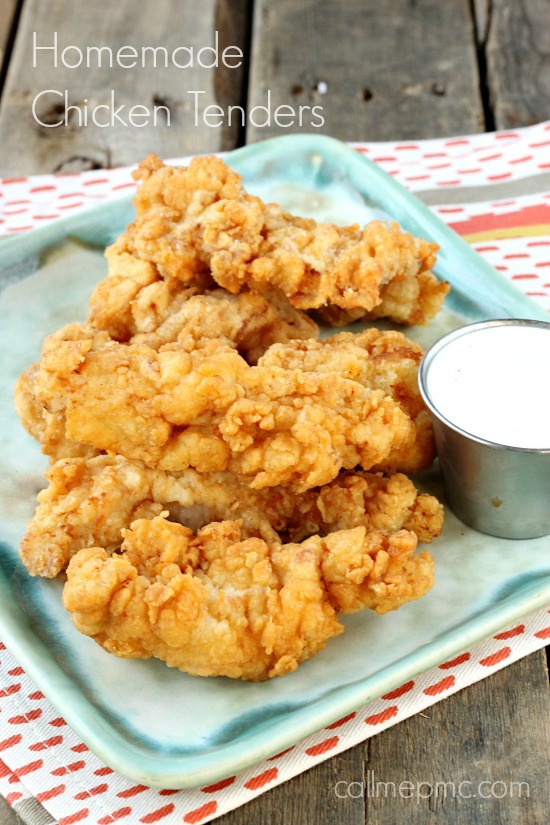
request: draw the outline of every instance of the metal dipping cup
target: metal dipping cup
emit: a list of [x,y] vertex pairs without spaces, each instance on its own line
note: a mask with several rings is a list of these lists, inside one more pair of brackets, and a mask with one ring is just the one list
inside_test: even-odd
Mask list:
[[[507,325],[539,327],[550,337],[550,323],[517,319],[506,319],[469,324],[442,337],[426,352],[419,370],[420,391],[432,417],[440,467],[448,505],[464,523],[484,533],[509,539],[528,539],[550,534],[550,443],[544,448],[518,447],[490,441],[472,434],[449,419],[436,407],[428,389],[430,369],[444,350],[463,336],[474,336],[479,331]],[[550,368],[539,379],[546,388],[546,413],[550,421]],[[504,375],[509,382],[509,393],[515,393],[512,377]],[[471,405],[479,404],[479,399],[471,397]],[[493,358],[498,362],[499,352],[497,347]],[[473,346],[475,340],[471,339],[468,344]]]

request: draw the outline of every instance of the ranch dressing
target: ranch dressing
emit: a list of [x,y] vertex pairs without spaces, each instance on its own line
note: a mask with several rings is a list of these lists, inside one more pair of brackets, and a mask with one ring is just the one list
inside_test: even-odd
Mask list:
[[529,449],[550,449],[550,326],[544,327],[505,324],[480,328],[452,339],[436,353],[430,362],[425,377],[426,391],[434,408],[453,425],[477,438],[509,447]]

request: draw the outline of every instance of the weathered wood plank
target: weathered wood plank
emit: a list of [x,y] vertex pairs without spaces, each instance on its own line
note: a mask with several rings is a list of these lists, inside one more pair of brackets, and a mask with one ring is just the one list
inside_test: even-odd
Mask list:
[[0,795],[0,825],[22,825],[22,821],[17,815],[10,805]]
[[15,808],[13,808],[0,796],[0,825],[55,825],[55,820],[41,804],[35,798],[26,798],[15,803]]
[[337,783],[343,779],[347,781],[357,777],[357,769],[361,780],[363,748],[359,746],[314,767],[302,774],[254,799],[217,820],[222,825],[365,825],[363,801],[349,796],[339,797],[334,790]]
[[6,50],[15,16],[19,5],[19,0],[0,0],[0,73],[3,73],[3,67]]
[[464,825],[468,823],[495,822],[517,825],[543,825],[547,824],[548,768],[550,761],[550,709],[545,658],[541,651],[454,695],[345,753],[322,764],[219,819],[220,825],[261,825],[264,821],[279,825],[294,822],[304,825],[358,825],[394,825],[400,821],[411,825]]
[[437,821],[446,825],[486,822],[540,825],[547,822],[548,768],[550,761],[550,709],[545,658],[541,651],[458,693],[409,720],[407,724],[393,728],[372,740],[367,766],[378,781],[411,782],[416,786],[413,798],[385,798],[384,792],[367,799],[366,814],[369,823],[388,825],[401,821],[416,825]]
[[492,0],[474,0],[473,5],[476,27],[476,31],[478,46],[484,46],[486,42],[488,33],[490,16],[490,12]]
[[270,91],[273,110],[279,105],[323,106],[325,123],[321,129],[311,125],[310,112],[304,113],[304,122],[285,128],[274,125],[257,128],[249,124],[246,141],[253,142],[271,135],[298,131],[323,132],[348,140],[400,140],[484,131],[483,109],[479,93],[474,31],[468,0],[415,0],[397,0],[389,4],[384,0],[349,0],[344,5],[328,0],[281,0],[277,3],[261,0],[255,6],[249,106],[264,104]]
[[[219,52],[227,46],[245,47],[248,0],[204,0],[199,5],[191,0],[174,4],[171,0],[157,0],[152,4],[136,4],[129,0],[120,0],[115,5],[109,0],[75,0],[69,5],[61,0],[46,3],[35,0],[28,0],[23,9],[0,111],[0,173],[21,174],[53,171],[70,171],[132,163],[153,150],[166,157],[184,154],[233,148],[239,140],[239,126],[215,128],[195,120],[194,99],[190,91],[204,91],[199,100],[226,106],[231,103],[241,103],[244,68],[205,68],[197,65],[197,49],[213,46],[216,29],[219,33]],[[99,105],[110,106],[114,94],[115,106],[124,105],[121,115],[128,125],[79,125],[82,116],[73,109],[67,125],[39,125],[31,110],[37,93],[50,89],[62,93],[68,89],[68,103],[82,110],[87,100],[89,111]],[[65,118],[65,99],[61,94],[41,96],[36,104],[37,119],[46,124],[54,124]],[[170,60],[173,50],[182,46],[195,46],[194,67],[179,68]],[[116,52],[124,45],[138,49],[138,66],[125,69],[116,64]],[[85,55],[87,46],[111,47],[115,59],[109,68],[106,51],[102,57],[103,65],[98,68],[96,56],[92,55],[92,66],[87,68]],[[143,125],[146,119],[128,121],[128,109],[137,104],[156,112],[156,124]],[[37,52],[37,67],[33,69],[33,31],[39,46],[52,46],[57,31],[58,67],[53,66],[53,52]],[[160,51],[154,68],[152,51],[147,53],[145,69],[140,65],[142,46],[163,47],[168,51],[168,68]],[[85,56],[81,67],[71,69],[62,65],[62,49],[74,46],[65,55],[65,62],[77,64],[80,48]],[[106,108],[98,111],[99,122],[110,122]],[[180,50],[175,59],[181,65],[185,65],[187,55]],[[124,61],[129,66],[133,54],[127,52]]]
[[496,128],[505,129],[528,125],[550,118],[550,0],[493,0],[489,8],[487,47],[487,79]]

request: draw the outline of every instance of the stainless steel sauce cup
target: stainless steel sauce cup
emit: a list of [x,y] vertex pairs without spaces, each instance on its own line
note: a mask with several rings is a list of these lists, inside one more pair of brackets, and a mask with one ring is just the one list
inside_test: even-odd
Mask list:
[[[500,537],[518,539],[533,538],[550,534],[550,442],[546,448],[536,449],[501,444],[473,435],[445,416],[435,405],[428,390],[430,368],[445,349],[463,335],[475,335],[478,331],[504,325],[535,326],[546,330],[550,337],[550,323],[511,319],[469,324],[444,336],[428,350],[420,366],[419,377],[420,390],[432,417],[440,466],[448,505],[463,522],[479,531]],[[547,374],[539,376],[545,382],[550,399],[550,368]],[[469,400],[473,406],[481,401],[474,397]],[[550,420],[550,402],[546,409]],[[515,392],[512,383],[509,388],[510,393]],[[500,357],[497,349],[495,359]]]

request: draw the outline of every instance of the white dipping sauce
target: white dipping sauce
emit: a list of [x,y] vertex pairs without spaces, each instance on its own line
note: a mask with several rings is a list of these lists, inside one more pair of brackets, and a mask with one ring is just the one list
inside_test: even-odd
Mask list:
[[506,446],[533,449],[550,449],[550,328],[506,324],[501,326],[489,326],[456,337],[435,353],[426,373],[426,390],[433,406],[452,424],[476,437]]

